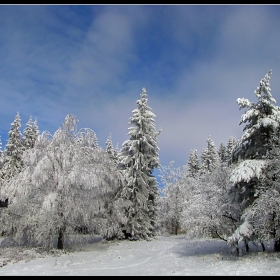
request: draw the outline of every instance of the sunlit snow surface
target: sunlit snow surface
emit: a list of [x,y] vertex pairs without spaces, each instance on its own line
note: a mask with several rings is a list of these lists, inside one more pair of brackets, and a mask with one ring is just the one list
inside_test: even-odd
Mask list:
[[[82,275],[80,276],[92,275],[173,275],[280,275],[280,254],[272,252],[272,248],[267,246],[267,252],[262,252],[260,248],[250,243],[251,252],[247,255],[241,247],[243,254],[238,257],[232,254],[231,250],[225,242],[220,240],[212,240],[202,239],[188,241],[184,234],[175,236],[160,236],[152,241],[131,241],[103,242],[99,239],[95,239],[92,243],[82,248],[78,252],[66,253],[61,255],[45,256],[40,258],[38,254],[36,258],[31,259],[32,251],[30,249],[26,251],[13,247],[8,248],[2,245],[0,256],[0,264],[4,265],[0,270],[0,275]],[[15,262],[16,256],[21,254],[21,259],[29,259],[29,261],[19,260]],[[14,259],[7,262],[8,250]],[[33,255],[36,255],[34,250]]]

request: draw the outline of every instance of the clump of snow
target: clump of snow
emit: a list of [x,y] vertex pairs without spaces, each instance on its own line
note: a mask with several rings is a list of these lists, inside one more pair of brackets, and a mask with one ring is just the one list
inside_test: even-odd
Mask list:
[[245,219],[244,223],[243,223],[238,227],[230,238],[228,238],[228,244],[232,244],[236,243],[243,241],[247,238],[249,238],[252,236],[253,232],[253,228],[251,224],[246,220]]
[[254,160],[245,160],[240,163],[239,164],[232,172],[230,178],[230,182],[235,185],[236,184],[240,182],[247,182],[247,183],[253,178],[257,178],[259,179],[264,169],[267,165],[267,161],[263,160],[256,160],[252,159]]

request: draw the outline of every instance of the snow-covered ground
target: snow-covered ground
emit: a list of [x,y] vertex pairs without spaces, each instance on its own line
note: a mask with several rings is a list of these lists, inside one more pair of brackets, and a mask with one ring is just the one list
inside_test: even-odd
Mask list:
[[272,252],[272,248],[269,246],[267,252],[263,252],[257,247],[250,243],[251,252],[238,257],[234,256],[226,243],[220,240],[210,240],[204,239],[192,240],[188,240],[185,235],[178,235],[176,236],[159,236],[154,240],[149,242],[145,241],[130,241],[104,242],[100,238],[96,238],[87,245],[81,248],[75,247],[79,251],[72,252],[65,250],[62,254],[55,250],[49,255],[39,250],[13,247],[8,247],[7,241],[3,241],[0,246],[0,275],[80,275],[104,275],[108,276],[117,275],[221,275],[280,275],[280,253]]

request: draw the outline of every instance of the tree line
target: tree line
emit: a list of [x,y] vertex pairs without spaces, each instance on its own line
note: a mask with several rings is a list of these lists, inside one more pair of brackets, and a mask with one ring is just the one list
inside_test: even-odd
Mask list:
[[9,199],[8,207],[0,208],[0,230],[4,236],[11,237],[20,245],[39,246],[51,248],[63,249],[67,237],[67,242],[84,242],[83,235],[77,234],[77,230],[86,229],[87,234],[96,235],[101,235],[106,239],[121,239],[130,237],[134,240],[143,239],[148,240],[156,236],[156,210],[157,182],[152,172],[159,164],[157,138],[159,132],[155,130],[155,116],[148,104],[147,92],[144,87],[130,120],[129,139],[124,142],[120,151],[113,147],[111,134],[106,142],[106,150],[99,146],[96,134],[92,129],[87,128],[77,129],[78,120],[75,115],[68,114],[63,123],[52,136],[48,131],[39,132],[36,122],[29,121],[22,137],[20,132],[21,120],[18,112],[10,129],[6,147],[1,154],[1,200]]
[[174,168],[172,161],[168,166],[161,166],[161,181],[165,185],[159,198],[160,212],[160,221],[161,227],[176,234],[179,229],[194,237],[208,237],[219,238],[226,241],[238,255],[241,248],[248,252],[251,244],[256,245],[260,244],[265,251],[265,242],[273,242],[275,251],[280,252],[280,191],[279,187],[280,179],[280,108],[275,105],[276,101],[271,94],[270,81],[271,71],[269,71],[261,81],[254,93],[257,98],[257,102],[251,102],[245,98],[237,98],[238,109],[246,109],[241,116],[240,125],[244,125],[243,134],[240,139],[235,139],[232,135],[228,140],[227,144],[222,144],[217,148],[209,135],[207,142],[207,146],[202,152],[200,158],[196,149],[191,151],[187,163],[182,167]]
[[[210,136],[206,139],[207,144],[199,157],[198,149],[191,150],[186,164],[178,168],[173,167],[174,161],[167,166],[162,166],[159,161],[159,150],[157,138],[161,131],[155,128],[155,116],[148,104],[147,92],[144,87],[129,122],[129,139],[124,142],[120,150],[114,147],[111,134],[107,139],[105,150],[99,146],[95,132],[90,128],[77,129],[78,119],[73,115],[67,115],[64,122],[52,136],[47,130],[39,134],[37,123],[30,120],[24,132],[24,137],[20,133],[20,118],[18,113],[12,125],[5,150],[1,154],[1,200],[8,199],[8,207],[3,207],[0,213],[0,230],[20,244],[36,245],[51,248],[55,245],[59,249],[63,249],[65,239],[75,242],[84,242],[83,234],[77,234],[77,229],[86,229],[87,234],[98,234],[109,240],[114,239],[149,240],[166,231],[175,234],[182,232],[193,238],[202,237],[218,238],[224,240],[239,254],[241,247],[249,252],[251,244],[260,244],[265,251],[265,242],[273,242],[275,251],[280,252],[279,208],[280,200],[280,166],[279,162],[280,146],[280,109],[271,93],[270,84],[271,71],[269,71],[254,92],[258,102],[252,102],[245,98],[236,98],[239,109],[245,109],[239,124],[244,126],[241,139],[230,136],[226,144],[221,143],[218,149]],[[155,167],[160,170],[161,189],[153,173]]]

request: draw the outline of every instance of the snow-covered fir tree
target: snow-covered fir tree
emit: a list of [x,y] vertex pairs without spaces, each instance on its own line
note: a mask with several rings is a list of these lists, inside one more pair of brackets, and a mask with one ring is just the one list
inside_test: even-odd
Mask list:
[[[4,156],[4,153],[2,147],[2,140],[0,135],[0,173],[1,175],[1,170],[3,166],[4,157],[3,159]],[[0,189],[1,187],[1,177],[0,179]]]
[[240,240],[247,242],[259,238],[254,229],[254,223],[250,222],[254,211],[254,207],[263,191],[263,186],[262,181],[266,176],[266,169],[269,162],[270,153],[273,148],[273,143],[272,139],[279,127],[280,121],[280,108],[275,105],[276,101],[272,96],[270,86],[270,76],[273,71],[269,71],[261,81],[259,86],[254,92],[258,100],[257,103],[250,102],[248,99],[238,97],[237,102],[240,109],[247,108],[246,112],[242,114],[240,124],[245,124],[244,132],[241,138],[235,146],[232,152],[232,160],[233,170],[231,176],[231,192],[235,192],[235,197],[239,202],[242,209],[238,228],[228,241],[232,244],[236,244]]
[[[84,242],[83,235],[77,234],[77,230],[86,228],[89,234],[108,235],[108,224],[112,224],[110,230],[117,225],[110,214],[110,205],[117,192],[119,181],[116,165],[110,159],[104,149],[93,145],[96,136],[91,129],[83,129],[77,132],[76,127],[78,120],[74,115],[67,115],[63,124],[53,135],[46,131],[41,134],[35,144],[34,148],[26,150],[23,155],[24,167],[22,171],[3,184],[0,195],[4,199],[9,198],[9,207],[0,215],[0,231],[4,231],[20,244],[35,245],[51,248],[63,249],[66,238],[68,244],[75,241]],[[108,223],[108,216],[111,220]]]
[[110,158],[116,162],[117,164],[117,159],[118,151],[113,147],[113,143],[111,134],[110,134],[106,141],[106,149],[105,149]]
[[0,135],[0,171],[3,165],[3,153],[4,155],[2,148],[2,140]]
[[220,144],[218,151],[219,159],[221,163],[221,164],[225,164],[226,162],[226,147],[223,142],[221,143]]
[[233,157],[233,162],[235,162],[239,159],[259,159],[267,157],[270,149],[270,139],[272,134],[279,125],[279,107],[275,105],[276,101],[272,96],[270,86],[270,76],[273,71],[269,71],[261,81],[254,93],[258,99],[257,103],[250,102],[248,99],[242,98],[238,98],[237,101],[239,109],[247,108],[247,110],[241,117],[239,125],[245,124],[243,136],[236,145],[232,155]]
[[141,97],[137,102],[137,108],[132,111],[133,115],[130,119],[129,123],[134,126],[129,127],[129,133],[130,139],[124,142],[119,154],[120,167],[120,171],[122,175],[122,189],[120,195],[120,201],[122,202],[125,218],[123,221],[124,229],[133,236],[142,239],[148,239],[156,235],[156,198],[158,195],[157,181],[152,171],[159,166],[159,148],[157,142],[157,137],[159,133],[155,129],[155,116],[148,104],[147,93],[145,88],[142,89]]
[[226,159],[225,159],[229,166],[230,163],[231,165],[232,153],[234,149],[235,145],[237,142],[236,138],[234,136],[230,136],[226,145]]
[[35,143],[37,140],[40,132],[38,127],[37,120],[38,119],[35,119],[32,124],[32,132],[30,144],[31,144],[31,148],[33,148],[34,147]]
[[38,137],[39,133],[38,127],[37,125],[37,121],[36,119],[33,123],[32,118],[33,117],[30,117],[23,132],[23,136],[24,148],[26,149],[33,148]]
[[198,150],[196,149],[192,149],[190,153],[187,164],[187,171],[189,175],[190,176],[194,177],[195,176],[199,173],[201,167],[200,164],[198,154]]
[[214,141],[212,140],[210,134],[209,136],[206,141],[207,141],[207,145],[206,148],[203,149],[201,156],[201,170],[203,173],[207,172],[211,172],[216,168],[218,167],[219,163],[219,156]]
[[[250,209],[250,214],[246,217],[252,227],[257,238],[259,242],[265,241],[269,242],[273,241],[274,245],[274,251],[279,252],[280,250],[280,179],[280,164],[279,160],[280,154],[280,132],[279,127],[275,134],[271,138],[272,143],[268,158],[267,159],[267,166],[264,171],[265,175],[260,179],[259,190],[259,194],[257,199],[253,203]],[[263,251],[265,248],[263,245]]]
[[116,159],[116,162],[119,162],[118,158],[119,152],[119,150],[118,143],[117,143],[114,149],[114,157],[112,158]]
[[7,143],[5,147],[3,159],[3,166],[1,170],[1,178],[4,180],[8,180],[13,176],[21,171],[23,167],[22,155],[24,150],[24,146],[21,131],[20,132],[21,124],[21,119],[18,111],[15,117],[14,121],[11,123],[11,127],[9,132],[8,133],[8,138]]
[[114,150],[113,145],[112,138],[111,134],[110,134],[106,141],[106,151],[111,157],[114,153]]
[[27,121],[26,126],[23,132],[23,136],[24,148],[26,149],[31,148],[32,144],[31,140],[32,130],[32,117],[29,117],[28,122]]

